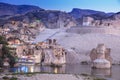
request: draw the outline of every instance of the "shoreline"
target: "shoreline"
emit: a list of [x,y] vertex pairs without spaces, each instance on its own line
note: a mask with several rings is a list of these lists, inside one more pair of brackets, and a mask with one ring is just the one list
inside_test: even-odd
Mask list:
[[106,80],[106,79],[94,77],[95,76],[91,76],[87,74],[57,74],[43,73],[25,73],[23,74],[17,74],[11,75],[13,74],[0,75],[0,80],[13,80],[11,79],[16,80]]

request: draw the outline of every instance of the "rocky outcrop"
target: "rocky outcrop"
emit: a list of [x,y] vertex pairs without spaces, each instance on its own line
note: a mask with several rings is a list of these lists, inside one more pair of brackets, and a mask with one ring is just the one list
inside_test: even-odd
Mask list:
[[46,10],[44,11],[40,11],[30,12],[24,15],[16,16],[9,18],[9,20],[20,21],[22,21],[29,22],[29,23],[34,21],[35,20],[40,20],[43,24],[44,22],[45,27],[50,28],[54,29],[52,28],[58,28],[67,27],[76,26],[76,22],[74,18],[65,12],[58,11]]
[[101,22],[101,26],[105,26],[109,27],[113,26],[111,27],[118,27],[119,29],[120,22],[119,24],[120,20],[120,12],[119,12],[115,14],[107,18],[108,19],[103,19]]
[[[100,21],[107,18],[113,15],[115,13],[107,13],[99,11],[92,10],[86,9],[82,9],[74,8],[69,14],[75,18],[77,22],[77,25],[82,25],[83,27],[85,22],[85,25],[87,22],[87,25],[84,26],[91,26],[91,25],[94,26],[100,26],[102,22]],[[86,21],[84,21],[85,19],[86,18],[87,18]],[[92,20],[92,21],[89,19],[90,17]],[[90,20],[90,21],[89,22],[89,20]]]
[[38,49],[42,51],[38,53],[41,54],[41,61],[40,62],[44,65],[59,66],[63,66],[61,65],[66,63],[66,59],[65,55],[66,57],[66,52],[64,48],[63,48],[59,45],[57,44],[55,39],[51,40],[50,38],[47,43],[43,42],[38,43],[36,46],[37,50]]
[[[103,16],[103,17],[96,15],[96,17],[100,17],[96,19],[94,15],[85,17],[86,19],[86,21],[83,20],[83,23],[90,23],[86,26],[90,26],[101,27],[110,27],[119,28],[120,22],[119,24],[120,20],[120,13],[119,12],[117,13],[107,17]],[[93,19],[91,21],[89,18],[89,17]],[[83,17],[83,19],[84,19],[84,18]]]
[[[120,12],[117,13],[108,15],[109,16],[101,16],[97,14],[95,14],[83,17],[83,21],[82,24],[84,25],[85,23],[85,26],[89,26],[102,27],[110,27],[119,28],[120,22],[119,24],[120,20]],[[90,18],[91,18],[91,19],[90,20]]]
[[95,68],[110,68],[112,63],[112,59],[110,55],[110,49],[105,47],[105,45],[103,44],[99,44],[96,49],[92,49],[90,56],[92,63],[92,67]]
[[44,22],[44,26],[46,26],[48,28],[54,28],[67,27],[76,26],[76,21],[72,16],[65,12],[53,10],[45,10],[40,8],[36,6],[26,5],[15,5],[4,3],[0,3],[0,25],[3,25],[7,23],[12,20],[15,21],[22,21],[30,23],[34,21],[35,20],[40,20],[43,24]]
[[78,18],[82,18],[84,16],[89,16],[94,15],[94,16],[98,14],[102,16],[105,15],[106,15],[106,13],[99,11],[92,10],[88,9],[84,9],[74,8],[69,14],[73,16],[73,17],[77,19]]

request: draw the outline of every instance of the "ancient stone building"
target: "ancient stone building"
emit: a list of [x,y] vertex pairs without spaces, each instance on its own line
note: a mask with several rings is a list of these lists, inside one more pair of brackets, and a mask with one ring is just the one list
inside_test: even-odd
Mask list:
[[87,16],[88,17],[83,17],[83,21],[82,25],[85,26],[91,26],[93,21],[95,20],[91,17]]
[[55,39],[51,40],[53,39],[48,39],[47,42],[42,42],[38,44],[37,43],[37,47],[40,51],[40,49],[43,50],[38,53],[41,54],[41,57],[39,56],[41,59],[44,65],[57,65],[58,66],[63,64],[66,63],[65,54],[66,54],[65,49],[61,47],[61,46],[57,44]]
[[106,48],[104,44],[98,44],[98,46],[96,48],[92,49],[91,54],[90,52],[90,56],[92,63],[92,67],[97,68],[110,68],[112,63],[112,59],[110,55],[110,48]]
[[[49,39],[45,42],[40,42],[37,44],[24,44],[26,43],[14,46],[10,46],[15,49],[16,54],[19,59],[18,62],[21,62],[22,60],[23,59],[27,59],[25,60],[29,59],[28,60],[27,62],[31,62],[39,64],[48,65],[55,65],[59,66],[65,63],[66,63],[66,56],[65,58],[66,52],[64,48],[61,47],[63,46],[58,45],[56,39]],[[31,60],[33,61],[28,61]]]
[[23,43],[20,39],[12,37],[11,37],[7,39],[9,45],[17,44],[18,45],[22,43]]

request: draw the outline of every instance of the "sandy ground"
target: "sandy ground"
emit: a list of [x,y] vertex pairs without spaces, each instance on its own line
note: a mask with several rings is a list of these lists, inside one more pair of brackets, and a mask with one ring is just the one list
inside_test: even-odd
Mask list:
[[39,34],[41,35],[38,35],[35,41],[36,42],[42,41],[49,37],[51,35],[57,32],[58,33],[51,37],[57,39],[59,44],[61,45],[69,51],[71,51],[71,53],[67,56],[71,58],[68,59],[68,63],[71,62],[76,63],[80,63],[82,61],[90,61],[90,57],[89,56],[90,52],[93,48],[97,48],[96,47],[99,43],[103,43],[107,46],[105,47],[111,48],[111,55],[113,59],[113,63],[120,63],[120,38],[119,33],[117,34],[118,33],[113,34],[115,33],[111,34],[103,33],[92,33],[94,32],[90,33],[81,34],[73,33],[74,32],[70,33],[65,32],[65,30],[55,29],[47,29],[41,33]]
[[83,80],[83,78],[81,77],[78,78],[73,75],[66,75],[68,74],[63,75],[57,74],[59,75],[47,74],[41,74],[39,75],[38,73],[37,75],[30,77],[23,78],[20,80]]
[[[7,75],[8,78],[15,77],[19,79],[17,80],[95,80],[93,79],[97,80],[95,79],[97,78],[93,77],[87,75],[87,76],[72,74],[31,74],[27,75],[29,74],[26,74],[22,75]],[[2,75],[1,77],[0,75],[0,80],[4,80]],[[8,80],[7,78],[6,80]]]

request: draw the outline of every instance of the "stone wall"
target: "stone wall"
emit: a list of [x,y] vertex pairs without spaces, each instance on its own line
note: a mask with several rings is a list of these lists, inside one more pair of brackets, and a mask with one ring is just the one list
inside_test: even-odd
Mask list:
[[108,34],[112,34],[119,35],[120,34],[120,30],[114,28],[110,28],[98,27],[100,28],[92,27],[84,27],[76,26],[78,27],[73,27],[69,29],[66,30],[66,32],[73,33],[81,34],[94,33],[99,33]]

